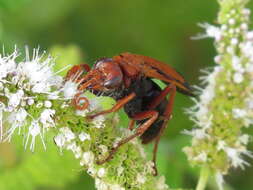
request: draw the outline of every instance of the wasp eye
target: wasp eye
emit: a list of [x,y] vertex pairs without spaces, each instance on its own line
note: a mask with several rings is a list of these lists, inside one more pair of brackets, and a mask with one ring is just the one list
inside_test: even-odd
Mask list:
[[94,63],[94,68],[98,68],[104,64],[105,63],[114,61],[110,58],[102,58],[98,60],[97,60],[95,64]]
[[116,76],[111,79],[106,81],[105,81],[104,85],[105,87],[111,89],[109,88],[113,88],[116,87],[120,85],[122,81],[122,76]]

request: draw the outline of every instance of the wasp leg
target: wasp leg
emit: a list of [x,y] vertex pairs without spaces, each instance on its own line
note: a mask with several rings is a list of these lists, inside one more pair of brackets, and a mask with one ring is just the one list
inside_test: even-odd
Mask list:
[[81,64],[77,65],[74,65],[67,73],[65,78],[68,79],[66,80],[72,79],[78,82],[80,75],[83,71],[84,69],[87,73],[88,72],[91,70],[89,65],[87,64]]
[[132,119],[129,121],[129,124],[128,129],[132,131],[134,128],[135,123],[136,121]]
[[156,165],[156,161],[157,155],[158,145],[160,141],[160,139],[168,124],[169,119],[170,119],[173,107],[174,100],[176,92],[176,88],[175,86],[171,84],[164,89],[159,96],[158,95],[150,105],[151,108],[156,107],[166,96],[166,95],[170,93],[170,97],[169,98],[168,103],[164,112],[162,116],[163,120],[163,123],[160,131],[155,140],[155,142],[153,152],[153,160],[155,172],[154,176],[158,174]]
[[161,91],[161,92],[158,96],[154,98],[150,104],[148,105],[148,109],[153,109],[157,107],[166,97],[174,88],[176,88],[174,84],[171,84],[169,85]]
[[148,119],[146,122],[141,125],[140,126],[134,134],[120,141],[116,146],[112,148],[108,156],[108,157],[103,160],[97,161],[97,164],[102,164],[112,159],[113,156],[117,151],[120,147],[121,146],[138,136],[142,135],[153,123],[158,117],[158,113],[157,111],[149,110],[151,111],[146,111],[136,114],[132,119],[136,121],[137,120],[141,120]]
[[81,65],[87,73],[88,72],[91,70],[91,69],[89,65],[87,64],[81,64]]
[[117,101],[117,103],[110,109],[99,112],[93,115],[88,116],[88,118],[92,119],[100,115],[106,114],[118,111],[120,109],[127,103],[133,99],[136,95],[134,92],[125,97]]

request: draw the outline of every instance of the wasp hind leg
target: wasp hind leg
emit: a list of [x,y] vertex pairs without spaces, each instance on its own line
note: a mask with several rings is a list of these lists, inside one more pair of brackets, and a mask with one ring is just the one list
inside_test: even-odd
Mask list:
[[120,147],[128,142],[138,136],[141,136],[154,122],[158,117],[158,112],[153,110],[149,110],[151,111],[145,111],[137,114],[132,117],[132,119],[136,121],[137,120],[141,120],[148,119],[148,120],[137,128],[135,133],[117,143],[117,145],[111,149],[108,156],[103,160],[97,161],[97,164],[102,164],[112,159],[114,154],[115,154]]
[[163,99],[169,94],[170,94],[170,96],[164,112],[161,117],[163,121],[161,128],[158,134],[155,138],[153,153],[153,159],[155,173],[154,174],[155,176],[158,175],[158,171],[156,165],[157,155],[158,147],[160,140],[160,139],[164,132],[166,128],[171,117],[176,91],[176,86],[172,84],[171,84],[165,88],[151,103],[149,106],[149,108],[153,109],[160,104]]

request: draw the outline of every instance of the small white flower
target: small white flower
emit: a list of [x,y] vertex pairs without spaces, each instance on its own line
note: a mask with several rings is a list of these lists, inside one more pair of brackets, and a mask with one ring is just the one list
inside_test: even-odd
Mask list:
[[238,141],[244,145],[247,145],[249,141],[250,136],[246,134],[244,134],[240,136],[238,140],[240,140]]
[[47,127],[49,125],[54,126],[54,121],[52,117],[54,116],[55,112],[55,110],[49,109],[45,109],[41,114],[40,119],[41,123]]
[[42,108],[43,107],[43,103],[42,102],[38,102],[36,105],[36,108]]
[[214,91],[212,86],[208,86],[203,92],[200,96],[201,101],[205,103],[206,104],[207,104],[212,100],[215,95],[215,91]]
[[60,76],[57,75],[50,78],[52,79],[47,82],[49,82],[51,86],[56,86],[54,87],[60,88],[63,83],[63,78]]
[[247,40],[253,40],[253,31],[249,31],[246,35]]
[[207,154],[205,152],[201,152],[200,154],[195,157],[194,158],[193,160],[202,162],[206,162],[207,160]]
[[198,139],[203,139],[207,137],[208,137],[208,136],[205,131],[205,129],[194,129],[190,131],[187,130],[183,130],[182,134],[183,132],[183,134],[190,135]]
[[112,184],[114,185],[110,185],[110,190],[124,190],[126,189],[117,184]]
[[84,132],[81,132],[78,137],[79,137],[79,138],[82,142],[86,140],[90,140],[91,139],[90,135]]
[[245,31],[248,30],[248,25],[246,23],[242,23],[240,27],[241,29]]
[[114,140],[113,145],[114,148],[118,146],[118,143],[123,139],[119,137],[118,137]]
[[48,100],[47,99],[44,103],[44,106],[47,108],[51,108],[52,106],[52,102]]
[[[201,106],[200,105],[198,112],[197,110],[196,115],[198,118],[202,118],[206,117],[206,113],[207,114],[209,110],[208,109],[205,105]],[[208,103],[207,101],[206,103]]]
[[146,161],[145,167],[145,171],[148,173],[152,174],[154,171],[154,162],[152,161],[148,161],[147,163]]
[[72,150],[75,156],[75,158],[80,158],[82,154],[82,150],[80,146],[77,146],[73,149]]
[[117,169],[117,173],[119,176],[123,173],[124,169],[122,166],[119,166]]
[[40,136],[41,139],[45,150],[46,148],[45,143],[41,133],[41,128],[38,122],[39,121],[33,121],[31,124],[31,126],[29,128],[28,134],[25,145],[25,150],[26,148],[31,135],[32,140],[31,138],[30,149],[32,151],[34,151],[35,145],[35,140],[37,136]]
[[105,168],[100,168],[97,173],[98,177],[100,177],[101,178],[105,176],[106,172]]
[[94,177],[96,175],[97,171],[97,169],[92,165],[88,167],[90,168],[87,169],[87,173]]
[[70,143],[66,145],[66,149],[69,150],[71,150],[73,153],[77,148],[76,142],[70,142]]
[[54,137],[54,140],[57,146],[61,148],[65,145],[66,141],[65,136],[62,134],[58,134],[58,135]]
[[36,83],[32,88],[32,92],[37,93],[44,93],[50,91],[50,85],[47,83],[39,82],[41,83]]
[[236,21],[234,20],[236,19],[230,18],[228,21],[228,22],[230,25],[234,25]]
[[233,56],[232,59],[232,66],[235,71],[243,73],[241,72],[244,72],[244,70],[241,63],[241,59],[237,56]]
[[138,172],[136,179],[137,182],[141,184],[144,184],[146,182],[146,178],[145,175],[143,175],[139,173]]
[[42,57],[39,57],[38,52],[35,53],[37,53],[33,60],[29,61],[30,60],[27,60],[18,64],[18,68],[17,69],[21,75],[28,77],[29,80],[32,85],[37,85],[35,84],[41,83],[41,85],[42,87],[44,83],[45,86],[49,85],[47,84],[49,79],[50,80],[54,73],[52,71],[52,65],[55,63],[53,63],[51,58],[49,57],[42,61]]
[[248,73],[252,73],[253,71],[253,64],[251,63],[247,63],[246,66],[246,70]]
[[235,33],[235,29],[234,28],[230,28],[228,31],[229,34],[233,35]]
[[226,146],[226,142],[222,140],[218,141],[217,149],[220,150],[225,150]]
[[10,124],[16,122],[20,123],[21,124],[24,122],[28,114],[27,113],[25,110],[26,109],[20,108],[17,112],[13,112],[9,115],[8,120]]
[[251,97],[249,98],[248,98],[245,100],[246,104],[249,109],[253,110],[253,102]]
[[14,94],[10,94],[8,98],[9,98],[8,104],[10,108],[15,108],[19,105],[24,94],[23,90],[19,89],[21,90],[19,90],[15,93]]
[[225,24],[224,23],[221,27],[222,32],[223,31],[226,31],[228,28],[229,27]]
[[236,10],[234,9],[233,8],[230,12],[231,16],[232,15],[236,14]]
[[237,45],[239,41],[238,40],[237,38],[232,38],[231,41],[232,46],[233,45]]
[[60,128],[60,132],[65,136],[67,142],[69,142],[74,139],[75,139],[75,134],[67,127],[62,127],[64,128]]
[[78,84],[74,82],[70,81],[68,81],[64,84],[63,89],[64,97],[67,99],[71,99],[77,94],[77,90]]
[[10,73],[14,73],[12,72],[16,71],[16,64],[14,60],[15,60],[18,55],[17,51],[15,50],[13,54],[8,57],[2,57],[0,54],[0,81],[3,77],[4,78]]
[[[209,37],[213,38],[217,41],[220,41],[222,38],[222,29],[219,28],[215,26],[211,25],[207,23],[202,23],[198,24],[198,25],[206,30],[206,33],[204,34],[199,34],[198,36],[191,38],[194,39],[201,39]],[[226,27],[224,24],[223,28]]]
[[157,190],[161,190],[168,189],[168,185],[165,184],[165,178],[166,177],[163,176],[159,177],[159,178],[157,182],[156,187]]
[[220,28],[216,27],[217,26],[210,25],[206,23],[202,25],[206,30],[207,36],[215,38],[216,42],[217,41],[221,40],[221,32]]
[[82,165],[88,165],[93,163],[94,159],[94,154],[90,151],[86,152],[84,152],[81,158],[80,165],[84,166]]
[[33,105],[34,103],[34,99],[30,98],[27,100],[27,104],[29,105]]
[[241,158],[241,154],[244,154],[250,157],[252,157],[252,154],[249,152],[245,150],[242,150],[234,148],[227,147],[225,150],[225,151],[230,159],[232,163],[231,163],[233,167],[238,168],[236,167],[241,167],[243,170],[245,165],[248,166],[249,166],[249,163],[245,161]]
[[[97,178],[95,180],[95,185],[97,189],[102,190],[113,190],[109,188],[107,184],[103,181]],[[117,190],[119,190],[118,188]]]
[[253,61],[253,53],[252,55],[253,47],[253,43],[249,41],[245,41],[247,42],[242,43],[240,46],[241,49],[243,54],[245,54],[243,55],[251,60],[249,61]]
[[246,15],[244,16],[249,16],[251,12],[251,10],[247,8],[245,8],[242,10],[242,14]]
[[96,128],[104,128],[105,124],[104,125],[105,117],[102,115],[100,115],[96,117],[92,120],[92,122]]
[[59,92],[61,91],[53,91],[55,92],[50,92],[48,96],[48,99],[53,100],[55,100],[59,98]]
[[233,81],[237,84],[241,83],[244,79],[243,75],[241,73],[237,72],[233,75]]
[[245,110],[237,108],[234,108],[232,111],[233,117],[236,119],[245,117],[247,113]]
[[220,63],[222,59],[223,58],[219,55],[217,55],[217,57],[216,55],[214,59],[215,63]]
[[235,50],[233,46],[228,46],[226,49],[227,53],[231,54],[232,55],[233,55]]
[[76,116],[77,115],[85,117],[87,114],[88,113],[90,112],[89,109],[82,110],[78,110],[77,108],[76,112]]
[[104,145],[103,146],[102,144],[98,146],[99,150],[101,151],[101,155],[105,155],[108,151],[108,147]]

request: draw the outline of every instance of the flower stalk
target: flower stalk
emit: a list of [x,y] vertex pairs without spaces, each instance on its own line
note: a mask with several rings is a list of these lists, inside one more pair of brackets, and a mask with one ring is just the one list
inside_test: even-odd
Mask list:
[[253,124],[252,99],[253,85],[252,81],[253,77],[253,31],[249,31],[249,20],[250,10],[245,7],[249,0],[219,0],[220,10],[218,16],[218,25],[216,26],[205,23],[200,25],[207,31],[204,35],[199,35],[198,38],[209,37],[214,38],[214,44],[218,53],[214,60],[217,63],[212,70],[204,70],[206,75],[201,77],[203,88],[199,88],[200,94],[199,99],[194,99],[195,106],[190,109],[189,113],[196,126],[192,131],[185,131],[185,133],[192,136],[192,141],[191,146],[185,147],[184,150],[188,157],[188,160],[194,165],[201,166],[203,173],[206,167],[213,171],[216,177],[218,184],[221,190],[223,181],[222,176],[228,174],[230,169],[240,167],[242,169],[250,164],[244,160],[243,156],[253,157],[253,154],[246,148],[250,138],[249,134],[244,133],[243,129],[248,127]]
[[196,190],[204,190],[206,187],[208,180],[210,172],[209,168],[207,167],[202,167],[201,170],[199,179]]

